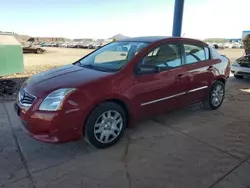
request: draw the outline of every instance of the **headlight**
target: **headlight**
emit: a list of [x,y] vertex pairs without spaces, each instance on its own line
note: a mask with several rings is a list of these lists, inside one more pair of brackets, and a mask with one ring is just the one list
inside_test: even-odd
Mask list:
[[65,89],[60,89],[56,90],[51,93],[44,99],[39,108],[39,110],[48,111],[57,111],[60,107],[65,97],[73,91],[76,89],[70,88],[63,88]]

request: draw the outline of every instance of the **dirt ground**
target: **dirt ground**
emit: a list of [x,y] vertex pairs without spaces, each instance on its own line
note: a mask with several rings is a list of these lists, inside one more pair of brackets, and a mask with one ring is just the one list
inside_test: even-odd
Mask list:
[[43,54],[36,54],[28,53],[24,54],[24,63],[25,67],[27,70],[34,67],[34,66],[49,65],[47,66],[53,65],[57,66],[72,63],[84,56],[93,51],[93,50],[84,49],[64,48],[45,48],[46,50],[47,51]]
[[218,50],[220,54],[225,55],[232,61],[240,57],[244,54],[244,50],[242,49],[224,49],[222,50]]

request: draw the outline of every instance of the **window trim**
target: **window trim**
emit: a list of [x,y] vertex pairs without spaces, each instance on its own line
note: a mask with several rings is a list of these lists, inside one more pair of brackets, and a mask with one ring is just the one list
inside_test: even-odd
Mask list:
[[[184,66],[192,65],[206,61],[210,60],[210,51],[209,48],[203,45],[198,45],[196,44],[183,42],[182,44],[183,48],[183,54],[185,61]],[[205,58],[207,59],[199,61],[193,63],[187,64],[187,57],[185,51],[185,45],[189,45],[199,47],[203,49],[205,55]],[[209,57],[206,57],[207,56],[206,53],[205,48],[208,48],[209,56]]]
[[[181,41],[177,41],[175,42],[166,42],[153,47],[152,49],[149,49],[149,53],[148,53],[142,57],[138,61],[135,65],[134,68],[134,74],[139,76],[140,75],[147,75],[160,73],[174,70],[181,67],[185,65],[185,57],[183,51],[184,47]],[[138,69],[144,58],[153,51],[163,45],[167,45],[165,44],[172,45],[170,44],[175,45],[181,46],[180,47],[180,52],[181,64],[180,66],[169,69],[164,70],[164,69],[156,73],[138,73],[137,69]]]
[[[206,60],[210,60],[211,58],[210,50],[208,46],[204,46],[205,52],[205,56],[209,55],[208,56],[207,58],[206,56]],[[208,53],[206,55],[206,48],[207,50]]]

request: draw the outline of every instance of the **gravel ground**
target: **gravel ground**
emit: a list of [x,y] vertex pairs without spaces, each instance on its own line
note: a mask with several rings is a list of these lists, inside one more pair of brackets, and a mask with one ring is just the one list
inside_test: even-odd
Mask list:
[[[1,92],[1,88],[0,91],[0,102],[12,101],[15,100],[18,91],[24,81],[31,76],[40,72],[45,71],[49,69],[57,67],[62,65],[69,64],[79,59],[85,55],[91,52],[93,50],[79,49],[57,48],[46,48],[46,52],[43,54],[24,54],[24,63],[25,69],[23,73],[14,74],[7,76],[2,77],[0,78],[0,82],[2,82],[8,80],[14,81],[16,83],[14,88],[12,92],[8,94],[8,91]],[[225,50],[220,50],[220,53],[227,56],[232,61],[239,57],[243,55],[243,50],[241,49],[223,49]]]
[[[0,92],[0,102],[3,102],[10,101],[14,100],[21,86],[25,80],[31,76],[40,72],[48,70],[55,67],[56,66],[50,65],[41,65],[37,66],[30,66],[27,70],[27,67],[23,73],[21,73],[13,74],[8,76],[2,77],[0,80],[0,88],[2,84],[3,86],[4,84],[4,91]],[[8,89],[7,91],[6,88],[6,82],[9,82],[9,81],[13,81],[11,84],[14,82],[15,86],[13,87],[12,92],[9,93]],[[8,84],[10,83],[7,83]]]

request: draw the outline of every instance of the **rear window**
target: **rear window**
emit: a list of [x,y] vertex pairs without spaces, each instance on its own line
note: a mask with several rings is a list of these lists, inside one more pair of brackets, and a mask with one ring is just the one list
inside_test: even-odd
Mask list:
[[184,44],[184,48],[186,57],[186,64],[191,64],[206,60],[207,60],[209,56],[207,56],[207,54],[205,50],[205,48],[199,46]]

